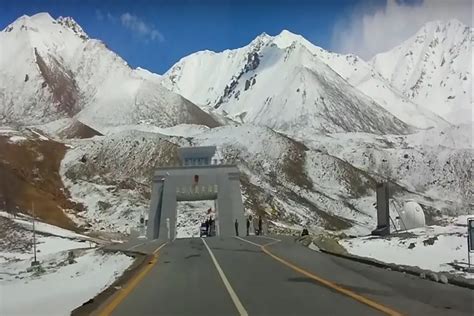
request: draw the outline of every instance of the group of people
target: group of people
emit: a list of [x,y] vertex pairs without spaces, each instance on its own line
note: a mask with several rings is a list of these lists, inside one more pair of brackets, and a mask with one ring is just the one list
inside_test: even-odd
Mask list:
[[[253,227],[255,235],[264,235],[263,219],[261,215],[256,219],[253,218],[252,215],[249,215],[246,220],[246,235],[249,236],[250,234],[250,229],[253,222]],[[210,215],[205,221],[201,223],[201,236],[205,234],[207,236],[215,236],[215,220],[211,214],[213,209],[209,208],[206,213]],[[239,224],[237,218],[234,223],[236,236],[239,236]],[[309,235],[309,232],[307,228],[304,228],[301,233],[301,236]]]
[[213,217],[211,215],[210,217],[206,219],[206,220],[203,224],[206,230],[206,236],[210,236],[214,235],[215,227],[215,219],[211,218]]
[[[259,216],[258,218],[257,225],[255,225],[256,224],[254,220],[253,224],[254,222],[254,226],[255,235],[263,235],[263,223],[262,216]],[[247,221],[247,237],[249,234],[250,224],[251,224],[253,219],[251,214],[248,218]]]
[[[254,223],[254,227],[255,235],[263,235],[263,223],[262,216],[259,216],[258,220],[258,224],[256,225],[255,221]],[[247,217],[246,224],[246,235],[249,236],[250,234],[250,228],[252,221],[252,215],[250,215]],[[239,236],[239,224],[237,220],[237,218],[234,223],[236,236]]]

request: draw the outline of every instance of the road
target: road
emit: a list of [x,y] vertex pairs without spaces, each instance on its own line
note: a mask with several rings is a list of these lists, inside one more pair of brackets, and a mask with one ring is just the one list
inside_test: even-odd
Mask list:
[[[252,236],[239,239],[231,238],[179,239],[162,247],[157,254],[157,260],[148,265],[143,277],[134,287],[126,288],[119,299],[110,299],[99,314],[120,316],[141,315],[292,315],[473,315],[473,291],[451,285],[446,285],[336,257],[320,253],[301,246],[290,237],[261,237]],[[157,241],[132,246],[136,249],[151,253],[161,245]]]

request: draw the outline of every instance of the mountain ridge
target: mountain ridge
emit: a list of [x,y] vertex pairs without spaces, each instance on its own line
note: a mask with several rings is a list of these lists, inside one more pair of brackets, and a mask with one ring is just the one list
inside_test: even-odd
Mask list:
[[218,126],[214,119],[189,101],[163,87],[159,82],[159,78],[141,69],[133,69],[119,56],[110,50],[99,40],[91,39],[73,19],[60,17],[55,21],[47,12],[31,16],[23,16],[5,28],[0,34],[0,44],[10,49],[0,51],[0,80],[5,83],[0,89],[0,121],[28,124],[46,123],[67,117],[74,118],[98,130],[109,125],[136,124],[142,121],[147,121],[161,127],[168,127],[183,123]]
[[[257,37],[244,47],[220,52],[212,52],[202,51],[184,57],[163,75],[163,85],[191,100],[205,109],[218,106],[243,74],[255,69],[249,69],[249,61],[259,61],[259,53],[264,47],[273,46],[284,50],[290,47],[303,47],[312,54],[311,59],[317,58],[326,64],[349,85],[354,87],[396,117],[409,124],[421,128],[426,128],[441,125],[450,125],[444,119],[419,105],[412,102],[395,89],[366,62],[354,55],[343,55],[332,53],[314,45],[299,35],[283,30],[280,34],[273,36],[263,33]],[[307,60],[302,60],[300,64],[297,60],[294,66],[303,65],[317,71],[314,65],[309,67]],[[285,72],[281,71],[275,78],[285,76]],[[194,85],[199,81],[199,86]],[[201,77],[203,73],[207,74]]]

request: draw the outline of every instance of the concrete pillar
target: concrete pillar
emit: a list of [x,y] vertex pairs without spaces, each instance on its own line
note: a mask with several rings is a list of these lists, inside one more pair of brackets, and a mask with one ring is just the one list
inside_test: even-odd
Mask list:
[[168,240],[168,234],[167,219],[169,219],[169,223],[170,235],[172,241],[175,237],[176,231],[177,208],[176,193],[176,181],[172,178],[167,178],[164,185],[162,203],[161,208],[161,212],[159,232],[158,239],[163,240]]
[[228,178],[228,186],[230,193],[232,217],[232,221],[234,224],[236,219],[239,224],[239,236],[246,236],[246,217],[245,217],[243,204],[240,187],[240,175],[238,171],[234,173],[229,173]]
[[218,191],[217,202],[218,207],[217,211],[218,213],[219,237],[226,237],[235,236],[235,232],[234,223],[232,215],[232,206],[230,192],[229,187],[226,185],[227,179],[219,179],[218,187]]
[[377,228],[371,233],[374,235],[380,235],[382,236],[390,234],[390,225],[389,202],[389,192],[388,183],[379,183],[376,187],[377,214]]
[[158,238],[160,224],[161,206],[161,202],[164,179],[162,178],[153,179],[151,195],[150,208],[148,219],[147,229],[146,236],[149,239],[153,239]]

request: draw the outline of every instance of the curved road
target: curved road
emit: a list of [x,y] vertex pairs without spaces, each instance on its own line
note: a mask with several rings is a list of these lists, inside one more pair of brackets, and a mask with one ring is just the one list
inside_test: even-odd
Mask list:
[[[148,265],[141,281],[128,293],[123,293],[122,298],[109,300],[101,310],[100,315],[128,316],[133,315],[219,315],[429,315],[473,315],[473,291],[450,285],[445,285],[397,272],[382,269],[313,251],[298,244],[290,237],[280,237],[276,238],[251,236],[238,239],[234,238],[179,239],[162,247],[158,253],[157,260]],[[136,245],[131,248],[151,253],[160,246],[157,241]]]

